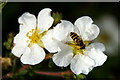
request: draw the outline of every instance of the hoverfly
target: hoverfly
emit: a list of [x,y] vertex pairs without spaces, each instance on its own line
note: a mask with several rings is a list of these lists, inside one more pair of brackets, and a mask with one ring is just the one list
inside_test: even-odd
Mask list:
[[80,49],[85,49],[85,45],[81,37],[74,32],[70,32],[70,36],[73,40],[75,44],[76,45],[80,47]]

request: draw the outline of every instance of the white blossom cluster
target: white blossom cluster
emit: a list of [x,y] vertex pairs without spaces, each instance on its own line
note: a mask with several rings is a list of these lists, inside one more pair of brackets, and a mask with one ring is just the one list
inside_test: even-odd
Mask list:
[[[61,23],[59,23],[52,29],[50,29],[54,21],[53,17],[51,16],[51,12],[52,10],[48,8],[45,8],[40,11],[37,17],[37,19],[34,15],[27,12],[25,13],[20,17],[19,17],[18,21],[20,25],[19,28],[19,32],[14,38],[14,42],[15,46],[13,47],[12,52],[15,56],[20,57],[21,62],[24,64],[34,65],[39,63],[43,61],[46,55],[44,50],[43,48],[47,49],[50,53],[55,53],[52,57],[53,62],[58,66],[62,67],[66,67],[69,65],[70,65],[71,71],[77,75],[82,74],[80,73],[87,74],[95,67],[98,66],[100,66],[106,61],[107,57],[103,52],[104,50],[105,52],[105,46],[101,43],[96,42],[94,43],[87,44],[87,42],[89,42],[95,39],[98,35],[100,31],[97,25],[93,24],[93,20],[89,17],[88,16],[84,16],[79,18],[75,21],[74,25],[69,21],[65,20],[61,20]],[[70,33],[73,32],[80,36],[82,40],[85,45],[85,46],[82,50],[77,44],[71,44],[76,42],[71,38]]]

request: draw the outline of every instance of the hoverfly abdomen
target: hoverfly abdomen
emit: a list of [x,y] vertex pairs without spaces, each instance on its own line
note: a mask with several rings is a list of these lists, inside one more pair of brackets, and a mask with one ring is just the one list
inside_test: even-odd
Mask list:
[[76,33],[72,32],[71,31],[70,35],[73,40],[75,40],[78,36]]
[[81,37],[79,37],[76,33],[72,32],[71,31],[70,36],[76,44],[78,47],[79,45],[82,50],[83,48],[84,50],[85,46]]

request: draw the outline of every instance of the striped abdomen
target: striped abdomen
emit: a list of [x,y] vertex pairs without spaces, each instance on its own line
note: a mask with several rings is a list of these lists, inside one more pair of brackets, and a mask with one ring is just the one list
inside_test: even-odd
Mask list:
[[83,48],[84,50],[85,46],[81,37],[79,37],[76,33],[72,32],[71,31],[70,36],[76,44],[77,45],[81,47],[82,50]]

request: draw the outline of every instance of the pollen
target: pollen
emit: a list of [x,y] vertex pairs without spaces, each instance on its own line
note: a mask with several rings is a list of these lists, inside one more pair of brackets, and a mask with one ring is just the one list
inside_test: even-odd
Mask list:
[[[82,49],[81,46],[79,46],[73,41],[65,43],[70,46],[72,50],[74,55],[77,55],[82,54],[86,51],[83,47]],[[87,41],[83,42],[85,43],[85,47],[89,45],[87,44],[91,43]]]
[[76,55],[83,54],[84,49],[81,49],[80,46],[74,45],[73,47],[72,45],[72,49],[75,56]]
[[33,29],[26,34],[26,36],[30,39],[25,42],[30,42],[29,46],[31,46],[36,43],[37,44],[41,46],[42,47],[44,47],[43,42],[42,43],[41,38],[45,35],[46,31],[45,31],[42,33],[40,33],[40,28],[39,30],[37,26],[36,29]]

